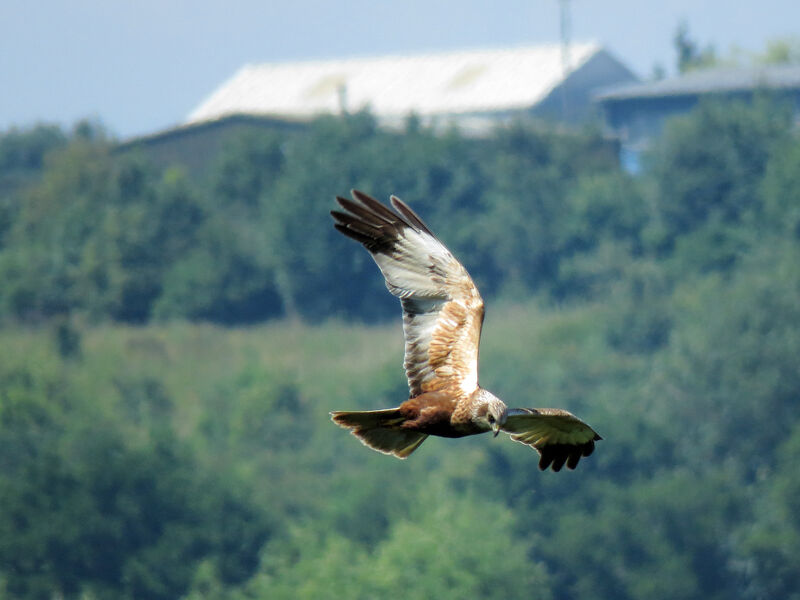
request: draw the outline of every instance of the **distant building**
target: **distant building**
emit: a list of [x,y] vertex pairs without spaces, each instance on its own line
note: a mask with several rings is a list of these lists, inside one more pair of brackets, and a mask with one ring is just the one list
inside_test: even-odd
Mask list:
[[718,68],[693,71],[678,77],[644,83],[625,84],[602,90],[595,95],[595,100],[601,107],[607,129],[620,143],[621,159],[625,168],[632,172],[639,171],[642,154],[662,131],[665,122],[668,118],[689,112],[703,98],[751,99],[758,91],[768,91],[780,95],[792,104],[800,121],[800,66],[780,66],[776,65],[747,68]]
[[177,127],[124,142],[119,151],[142,151],[160,165],[179,164],[195,174],[202,174],[228,140],[246,130],[295,131],[317,115],[353,112],[368,109],[382,126],[400,128],[412,114],[424,125],[438,127],[456,125],[466,133],[480,134],[497,124],[520,116],[575,123],[594,115],[593,93],[599,88],[638,81],[633,73],[597,43],[578,43],[570,45],[566,53],[556,44],[481,50],[454,51],[414,55],[271,63],[244,66],[193,110],[184,123]]
[[146,154],[153,162],[164,166],[179,165],[194,175],[203,175],[219,153],[230,140],[246,132],[261,131],[272,131],[289,132],[301,129],[305,125],[290,120],[244,115],[231,115],[217,120],[183,125],[149,135],[132,138],[118,145],[116,152],[141,152]]
[[308,120],[319,114],[334,114],[369,109],[383,126],[400,126],[413,113],[426,125],[457,125],[465,130],[479,132],[500,121],[519,116],[531,116],[573,122],[587,118],[592,109],[592,93],[600,87],[637,81],[634,74],[599,45],[592,43],[578,43],[569,46],[566,56],[557,44],[482,50],[451,51],[425,54],[258,64],[244,66],[200,104],[188,117],[187,124],[207,122],[238,114],[259,115],[292,120]]

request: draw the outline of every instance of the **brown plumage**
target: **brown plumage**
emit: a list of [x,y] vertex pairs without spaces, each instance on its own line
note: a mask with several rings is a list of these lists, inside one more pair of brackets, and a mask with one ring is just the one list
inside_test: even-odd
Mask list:
[[539,468],[559,471],[564,465],[573,470],[581,457],[589,456],[600,437],[593,429],[569,412],[559,409],[508,409],[500,399],[478,385],[478,351],[484,312],[483,300],[466,270],[409,207],[395,196],[390,197],[392,209],[360,191],[352,190],[353,200],[336,197],[344,211],[331,211],[336,229],[365,246],[383,273],[388,290],[402,301],[405,344],[405,367],[411,397],[396,408],[371,411],[339,411],[331,413],[334,422],[348,429],[366,445],[383,453],[406,459],[429,435],[453,438],[493,431],[495,436],[502,430],[515,440],[533,447],[540,453]]

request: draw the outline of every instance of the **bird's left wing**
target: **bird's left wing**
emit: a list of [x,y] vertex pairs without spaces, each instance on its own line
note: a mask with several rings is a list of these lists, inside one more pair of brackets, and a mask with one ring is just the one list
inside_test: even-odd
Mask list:
[[508,410],[506,422],[500,429],[509,434],[512,439],[535,448],[540,454],[539,466],[542,471],[552,464],[553,471],[560,471],[564,464],[572,470],[576,467],[581,457],[588,457],[594,450],[595,442],[602,439],[591,427],[567,411],[559,409],[524,409],[517,408]]
[[331,211],[337,230],[363,244],[370,253],[383,274],[388,290],[402,301],[405,343],[405,368],[412,398],[427,392],[448,391],[456,397],[466,397],[477,388],[478,349],[484,312],[483,302],[477,289],[464,267],[436,237],[410,207],[396,197],[391,196],[391,209],[364,193],[352,190],[353,200],[336,197],[344,211]]

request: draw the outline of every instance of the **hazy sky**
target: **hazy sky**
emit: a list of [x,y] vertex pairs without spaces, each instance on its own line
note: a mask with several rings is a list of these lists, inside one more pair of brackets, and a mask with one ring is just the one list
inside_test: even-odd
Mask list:
[[[557,0],[344,0],[334,1],[312,0],[0,0],[0,130],[44,121],[70,125],[82,117],[98,118],[119,137],[150,133],[182,121],[193,108],[245,63],[281,60],[413,52],[559,41],[559,5]],[[675,60],[671,40],[679,20],[686,18],[693,38],[726,54],[734,45],[752,51],[762,50],[767,39],[800,34],[800,1],[786,0],[571,0],[572,40],[601,42],[641,76],[648,76],[657,62],[672,72]]]

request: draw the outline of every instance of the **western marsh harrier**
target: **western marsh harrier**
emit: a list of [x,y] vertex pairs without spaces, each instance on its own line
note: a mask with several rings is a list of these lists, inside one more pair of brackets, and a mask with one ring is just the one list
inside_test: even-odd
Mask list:
[[366,445],[375,450],[405,459],[430,435],[454,438],[492,431],[496,437],[500,431],[510,434],[512,439],[535,448],[540,454],[539,468],[543,470],[550,466],[557,472],[565,465],[574,470],[581,457],[589,456],[600,437],[591,427],[565,410],[548,408],[508,408],[504,402],[478,385],[478,353],[484,306],[479,292],[465,269],[413,211],[396,196],[390,199],[393,210],[364,193],[353,190],[353,200],[336,197],[344,211],[332,211],[336,229],[365,246],[382,272],[389,291],[401,300],[405,341],[405,367],[411,397],[397,408],[369,411],[337,411],[330,414],[334,422],[348,429]]

